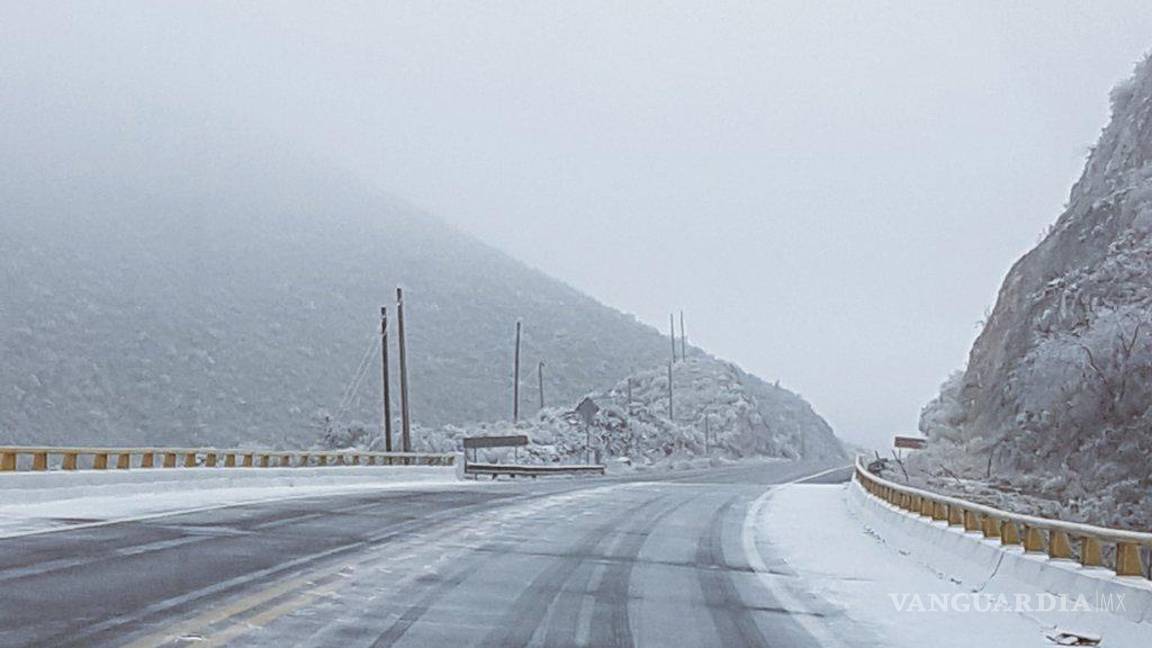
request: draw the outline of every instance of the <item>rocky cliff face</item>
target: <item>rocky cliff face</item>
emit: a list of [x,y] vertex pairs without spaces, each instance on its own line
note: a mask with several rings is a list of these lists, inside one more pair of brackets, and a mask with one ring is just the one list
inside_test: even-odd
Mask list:
[[1148,504],[1152,464],[1147,459],[1152,448],[1152,65],[1145,61],[1130,80],[1112,91],[1112,118],[1089,157],[1083,175],[1073,187],[1068,206],[1042,242],[1015,264],[1004,281],[995,308],[972,349],[966,371],[948,380],[939,398],[926,406],[921,426],[935,446],[919,460],[929,470],[944,464],[969,476],[995,480],[998,476],[1011,486],[1065,503],[1069,516],[1121,523],[1152,519],[1152,504]]

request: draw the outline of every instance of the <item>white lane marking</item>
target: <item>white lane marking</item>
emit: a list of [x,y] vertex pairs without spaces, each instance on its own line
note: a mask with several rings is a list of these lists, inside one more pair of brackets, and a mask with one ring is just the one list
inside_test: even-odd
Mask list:
[[843,466],[837,467],[822,471],[779,484],[774,485],[775,488],[780,488],[801,483],[827,475],[836,472],[852,468],[851,464]]
[[824,648],[846,648],[840,639],[830,632],[827,626],[807,604],[791,593],[769,569],[756,546],[758,522],[762,515],[764,507],[776,488],[782,488],[820,477],[849,467],[845,466],[827,470],[773,486],[753,502],[749,508],[744,521],[741,534],[742,546],[748,562],[760,581],[784,608],[798,612],[789,616]]

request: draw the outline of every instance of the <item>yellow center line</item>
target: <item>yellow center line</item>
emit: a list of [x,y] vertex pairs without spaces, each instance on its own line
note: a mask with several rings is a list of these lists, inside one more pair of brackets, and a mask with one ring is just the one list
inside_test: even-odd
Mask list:
[[263,589],[250,595],[245,596],[226,606],[206,612],[154,634],[143,637],[125,645],[124,648],[149,648],[171,642],[198,630],[229,619],[294,590],[306,587],[317,580],[326,576],[334,575],[344,569],[344,565],[289,580]]
[[338,581],[305,592],[242,621],[231,625],[220,632],[205,638],[201,645],[206,647],[222,646],[234,639],[256,629],[261,628],[276,620],[310,604],[316,599],[321,598],[345,585],[345,581]]

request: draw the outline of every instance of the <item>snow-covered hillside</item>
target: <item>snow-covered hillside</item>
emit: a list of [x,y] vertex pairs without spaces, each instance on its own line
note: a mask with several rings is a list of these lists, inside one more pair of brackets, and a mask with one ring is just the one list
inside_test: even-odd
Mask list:
[[[395,286],[405,287],[412,420],[426,428],[509,417],[515,322],[524,321],[522,364],[528,370],[545,361],[544,388],[550,403],[570,403],[590,392],[607,389],[635,367],[658,366],[669,354],[665,335],[407,205],[366,187],[350,176],[240,126],[162,105],[126,120],[120,106],[78,105],[49,96],[12,108],[0,126],[0,327],[0,443],[111,445],[295,445],[313,443],[329,416],[342,425],[358,421],[375,427],[379,420],[378,307],[393,304]],[[525,371],[525,403],[537,397],[534,372]],[[360,361],[366,362],[363,380],[353,381]]]
[[1148,433],[1152,418],[1152,64],[1145,62],[1112,93],[1113,114],[1071,194],[1067,209],[1041,243],[1012,268],[1001,289],[997,304],[972,350],[966,370],[946,381],[939,397],[925,407],[921,426],[932,446],[915,460],[914,467],[949,488],[971,477],[1002,491],[1021,492],[1026,498],[1009,498],[1030,509],[1057,509],[1065,517],[1144,528],[1152,523],[1152,434]]
[[[593,451],[599,451],[601,459],[625,458],[638,465],[708,456],[729,459],[756,457],[835,459],[847,457],[829,426],[801,397],[785,389],[768,384],[733,365],[697,351],[673,367],[673,418],[669,420],[667,367],[639,372],[616,383],[613,388],[590,395],[601,409],[591,429]],[[515,426],[508,420],[490,424],[415,429],[414,442],[417,449],[440,452],[459,451],[464,436],[527,434],[533,444],[519,452],[524,460],[543,462],[573,462],[586,460],[587,437],[579,418],[573,412],[575,400],[561,407],[548,407],[532,414]],[[363,446],[374,443],[370,432],[355,440],[345,437],[327,445],[345,446],[357,440]],[[503,460],[512,451],[494,450],[482,451],[482,459]]]

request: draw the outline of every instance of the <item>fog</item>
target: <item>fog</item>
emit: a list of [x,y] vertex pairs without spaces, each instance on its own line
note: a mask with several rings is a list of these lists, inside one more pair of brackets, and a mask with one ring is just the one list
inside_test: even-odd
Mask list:
[[[0,110],[31,111],[54,101],[108,110],[157,124],[171,110],[264,134],[433,213],[618,309],[665,327],[669,310],[685,310],[691,341],[804,395],[848,441],[875,444],[915,428],[919,409],[948,374],[960,366],[1007,269],[1056,217],[1108,112],[1108,91],[1151,46],[1152,18],[1143,1],[910,3],[865,2],[553,3],[211,3],[19,6],[0,7]],[[55,137],[85,137],[83,120],[45,125]]]

